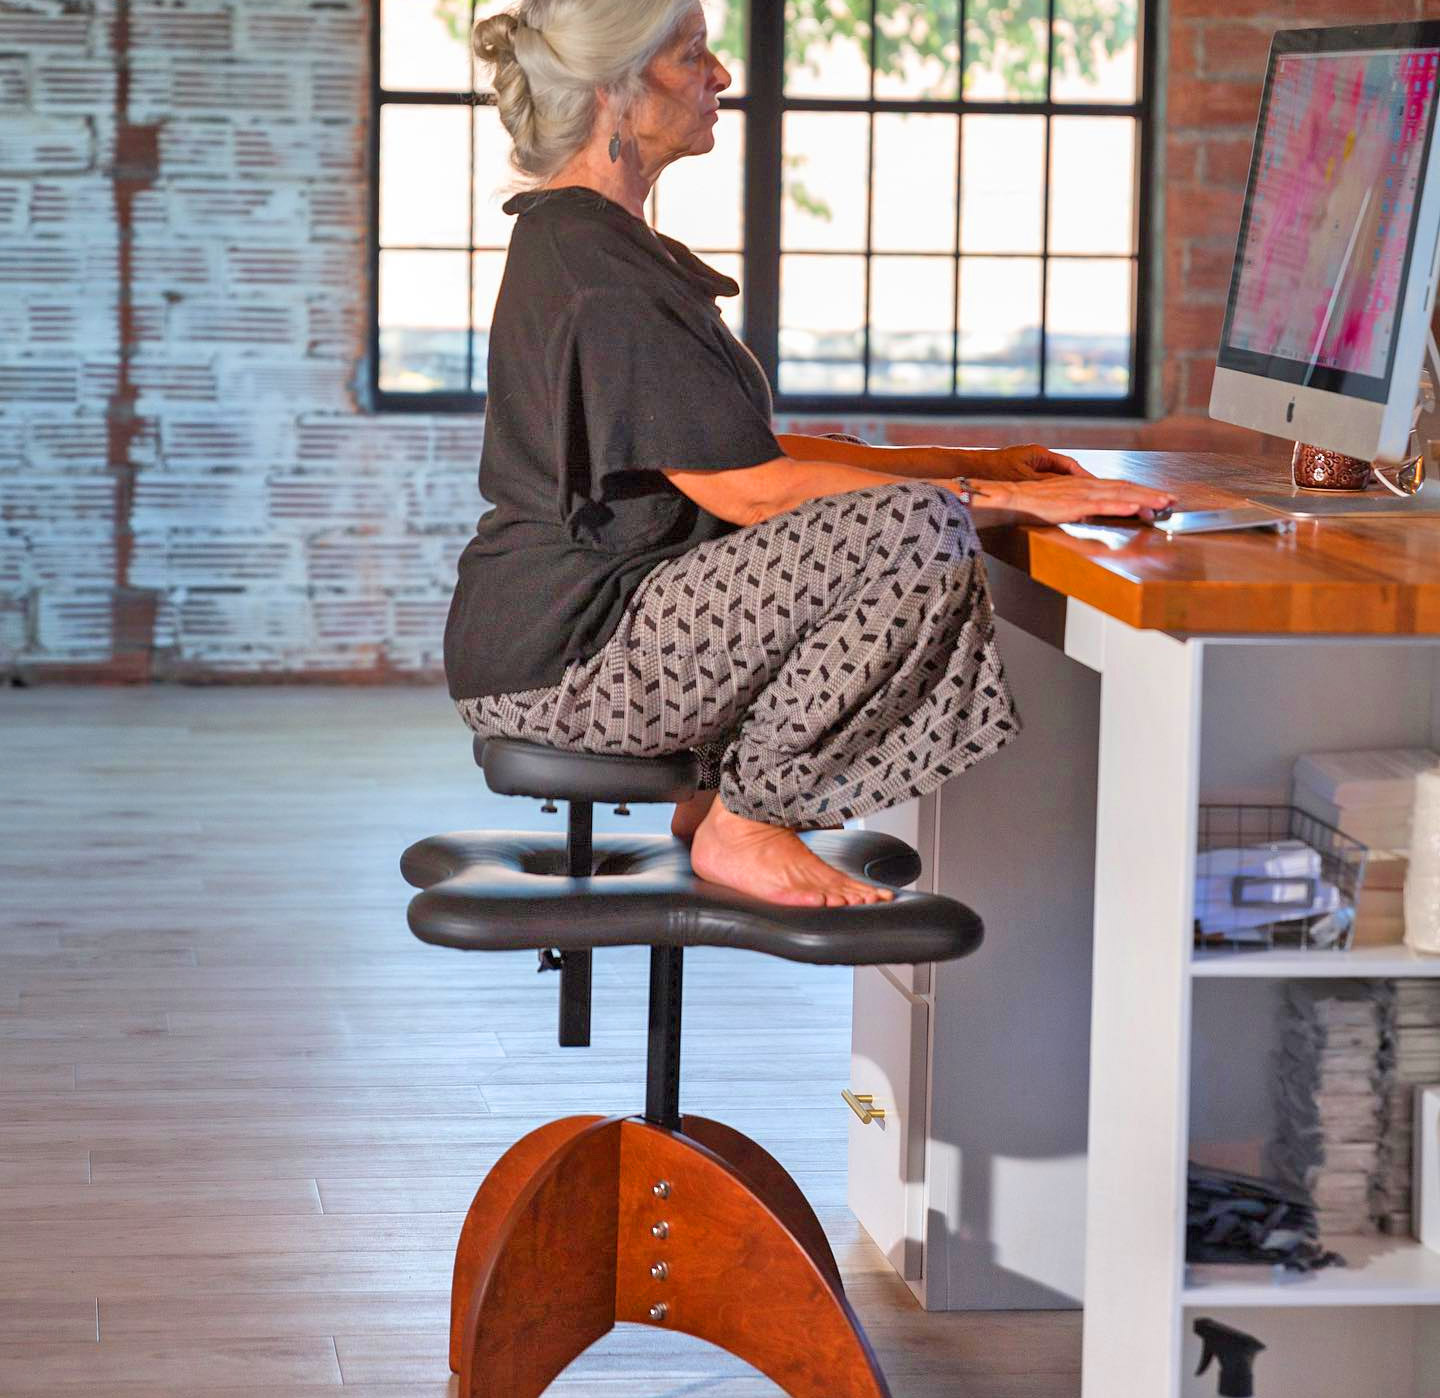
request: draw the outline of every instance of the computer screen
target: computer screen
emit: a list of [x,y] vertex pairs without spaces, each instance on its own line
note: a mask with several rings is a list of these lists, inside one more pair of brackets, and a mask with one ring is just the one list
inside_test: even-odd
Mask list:
[[[1378,448],[1379,415],[1394,393],[1413,396],[1418,365],[1413,351],[1403,356],[1408,382],[1396,384],[1397,352],[1409,347],[1401,323],[1419,300],[1431,301],[1436,247],[1434,214],[1422,221],[1422,203],[1431,162],[1440,74],[1440,23],[1279,32],[1275,37],[1262,100],[1217,367],[1275,386],[1256,421],[1211,408],[1214,415],[1272,431],[1294,428],[1298,404],[1301,430],[1326,404],[1288,385],[1379,406],[1350,419],[1370,423],[1365,441]],[[1274,419],[1282,398],[1286,408],[1281,424]]]

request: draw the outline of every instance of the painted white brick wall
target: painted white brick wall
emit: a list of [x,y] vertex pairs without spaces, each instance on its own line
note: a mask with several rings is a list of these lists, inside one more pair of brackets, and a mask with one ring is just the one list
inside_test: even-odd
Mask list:
[[483,425],[478,418],[376,417],[361,408],[367,288],[365,146],[369,113],[369,0],[130,0],[128,124],[153,127],[159,168],[130,201],[131,324],[128,344],[133,406],[111,402],[121,383],[115,0],[0,0],[0,673],[48,676],[78,666],[101,670],[116,658],[115,595],[154,594],[146,671],[154,677],[241,674],[435,675],[456,558],[483,507],[474,485]]

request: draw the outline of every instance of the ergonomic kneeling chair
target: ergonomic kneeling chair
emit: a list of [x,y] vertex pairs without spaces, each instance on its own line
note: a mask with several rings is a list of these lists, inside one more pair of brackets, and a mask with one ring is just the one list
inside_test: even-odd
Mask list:
[[[890,902],[822,909],[774,905],[695,878],[685,844],[666,835],[592,835],[592,803],[672,802],[694,794],[697,768],[690,753],[647,760],[567,751],[512,739],[475,740],[476,757],[493,792],[568,802],[568,832],[464,831],[422,840],[404,852],[401,871],[420,891],[409,904],[409,927],[424,942],[466,950],[533,949],[560,974],[560,1043],[579,1047],[589,1043],[591,954],[595,947],[641,944],[651,947],[647,1084],[644,1114],[626,1117],[575,1116],[551,1122],[525,1135],[497,1161],[473,1199],[458,1242],[451,1299],[450,1366],[460,1377],[460,1398],[535,1398],[570,1361],[622,1320],[688,1332],[739,1356],[799,1398],[890,1398],[886,1383],[845,1295],[837,1265],[816,1215],[789,1174],[757,1143],[716,1121],[679,1112],[682,959],[686,945],[725,946],[819,964],[921,963],[966,956],[981,942],[981,921],[952,899],[901,890]],[[840,830],[805,834],[814,851],[846,872],[899,888],[919,876],[919,857],[904,842],[877,832]]]

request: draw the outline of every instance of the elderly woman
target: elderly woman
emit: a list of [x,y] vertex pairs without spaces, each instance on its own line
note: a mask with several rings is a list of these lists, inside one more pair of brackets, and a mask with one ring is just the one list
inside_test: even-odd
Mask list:
[[475,25],[473,51],[492,70],[501,119],[513,140],[512,162],[530,186],[503,206],[518,217],[493,317],[480,491],[491,506],[464,552],[446,634],[446,673],[461,716],[478,734],[527,738],[564,748],[647,756],[695,748],[702,762],[701,791],[673,819],[698,875],[775,902],[816,906],[884,900],[891,892],[848,878],[813,854],[795,831],[853,818],[929,791],[1007,742],[1019,726],[999,658],[975,526],[1018,520],[1060,522],[1099,513],[1145,515],[1173,503],[1167,493],[1088,476],[1073,460],[1032,445],[993,451],[876,447],[822,438],[773,435],[771,390],[757,361],[724,325],[715,298],[739,294],[735,283],[644,222],[644,200],[667,164],[712,150],[718,97],[731,78],[708,46],[705,19],[697,0],[528,0]]

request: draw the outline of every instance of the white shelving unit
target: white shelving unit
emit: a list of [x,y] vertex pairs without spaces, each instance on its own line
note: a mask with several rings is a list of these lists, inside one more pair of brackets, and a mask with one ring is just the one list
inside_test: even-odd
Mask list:
[[[1293,759],[1304,751],[1434,744],[1440,700],[1440,646],[1434,642],[1357,640],[1189,641],[1201,651],[1199,746],[1196,761],[1198,799],[1286,799]],[[1273,1344],[1257,1365],[1257,1392],[1282,1398],[1360,1391],[1392,1398],[1436,1398],[1440,1383],[1440,1255],[1408,1237],[1322,1237],[1348,1264],[1297,1276],[1278,1269],[1208,1265],[1183,1267],[1179,1301],[1187,1356],[1197,1345],[1189,1327],[1198,1316],[1214,1315]],[[1348,950],[1193,951],[1188,958],[1192,1025],[1188,1148],[1269,1133],[1269,1047],[1264,1026],[1280,984],[1291,979],[1440,977],[1440,960],[1397,945]],[[1189,1364],[1180,1375],[1183,1398],[1214,1394],[1213,1373],[1196,1379]],[[1240,1120],[1240,1129],[1227,1133],[1227,1118]],[[1326,700],[1341,691],[1348,699],[1338,704]]]
[[1310,750],[1431,745],[1440,740],[1440,638],[1174,636],[1136,628],[1051,592],[992,560],[1001,646],[1025,727],[1019,740],[899,817],[927,859],[926,885],[972,904],[987,921],[987,943],[971,958],[931,969],[862,971],[886,983],[864,991],[868,1024],[857,1022],[852,1087],[892,1110],[883,1147],[877,1127],[852,1124],[851,1202],[864,1225],[887,1230],[886,1253],[927,1308],[964,1309],[1084,1306],[1083,1398],[1211,1398],[1216,1371],[1197,1378],[1196,1318],[1208,1315],[1258,1335],[1268,1347],[1256,1372],[1263,1398],[1440,1398],[1440,1255],[1402,1238],[1323,1239],[1351,1264],[1292,1279],[1264,1269],[1185,1265],[1186,1162],[1262,1144],[1270,1132],[1269,1077],[1278,985],[1291,978],[1440,976],[1440,961],[1397,946],[1332,952],[1191,952],[1196,811],[1203,800],[1284,801],[1295,756]]
[[1224,1265],[1187,1266],[1181,1302],[1188,1308],[1333,1307],[1395,1307],[1440,1305],[1440,1254],[1411,1239],[1368,1237],[1327,1237],[1324,1244],[1344,1257],[1348,1265],[1297,1275],[1274,1269]]
[[1248,978],[1271,979],[1306,978],[1405,978],[1440,977],[1440,956],[1417,953],[1402,945],[1361,947],[1348,951],[1312,950],[1306,951],[1289,949],[1251,952],[1203,951],[1192,955],[1191,976],[1197,978]]

